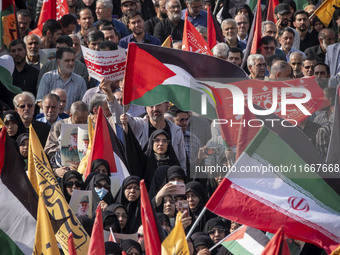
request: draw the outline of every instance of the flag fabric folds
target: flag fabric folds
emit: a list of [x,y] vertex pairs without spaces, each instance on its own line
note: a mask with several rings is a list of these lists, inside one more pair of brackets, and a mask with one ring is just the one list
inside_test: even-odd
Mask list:
[[[338,246],[340,239],[340,215],[340,204],[333,201],[339,201],[339,179],[322,179],[323,174],[308,170],[310,166],[324,163],[317,151],[310,144],[307,138],[301,135],[301,131],[294,127],[277,129],[277,134],[266,127],[262,127],[260,131],[235,163],[234,169],[223,181],[205,206],[214,213],[245,225],[274,233],[278,228],[283,227],[290,238],[313,243],[323,248],[329,253]],[[334,177],[327,174],[326,177]]]
[[265,247],[269,241],[269,238],[260,230],[249,227],[244,225],[239,228],[229,235],[224,241],[222,245],[232,253],[235,254],[249,255],[254,254],[261,254]]
[[68,243],[69,255],[77,255],[76,250],[74,245],[73,234],[71,231],[68,237]]
[[164,255],[181,254],[186,255],[190,255],[189,250],[184,229],[181,220],[182,215],[181,212],[178,212],[176,218],[175,226],[174,227],[170,233],[165,239],[162,243],[161,246],[162,251],[161,254]]
[[38,255],[42,254],[46,255],[51,254],[49,255],[59,254],[59,250],[58,246],[51,223],[50,217],[48,212],[47,211],[44,200],[44,195],[40,192],[39,199],[38,208],[37,221],[35,237],[35,241],[33,254]]
[[161,46],[164,47],[172,48],[172,38],[170,34],[166,39]]
[[4,47],[8,48],[10,43],[10,42],[18,38],[18,32],[16,19],[15,10],[15,1],[13,0],[2,0],[0,3],[0,47],[6,46]]
[[[13,241],[24,254],[32,254],[34,243],[37,213],[38,197],[28,179],[24,169],[24,166],[14,146],[6,134],[6,126],[0,131],[0,217],[0,230],[7,236]],[[1,246],[1,251],[5,251],[5,246]]]
[[[33,151],[32,147],[35,142],[33,139],[34,135],[29,135],[29,143],[28,162],[28,169],[27,174],[30,181],[36,193],[39,194],[40,192],[37,178],[35,168],[35,163],[33,157]],[[33,130],[33,126],[32,128],[29,130]],[[32,124],[29,125],[32,126]]]
[[273,255],[290,255],[290,252],[289,247],[287,241],[287,237],[283,229],[284,228],[279,228],[275,235],[272,238],[268,243],[265,248],[261,255],[265,255],[270,254]]
[[216,31],[215,29],[213,17],[210,8],[209,4],[208,6],[207,13],[207,37],[208,43],[210,50],[217,44],[216,37]]
[[105,255],[104,235],[103,228],[103,224],[101,208],[100,204],[98,204],[96,211],[96,217],[93,226],[90,243],[87,255]]
[[92,121],[90,115],[88,118],[88,129],[89,141],[88,148],[86,152],[86,154],[82,159],[78,167],[78,171],[79,173],[84,174],[85,171],[87,166],[88,160],[88,158],[91,152],[92,148],[94,133]]
[[340,0],[325,0],[319,7],[312,15],[313,16],[317,16],[320,20],[325,26],[327,28],[332,19],[334,11],[335,11],[335,7],[340,7]]
[[258,49],[259,49],[259,44],[261,39],[262,31],[261,33],[262,21],[262,13],[261,4],[261,0],[258,0],[257,7],[257,9],[255,19],[255,25],[254,29],[253,40],[249,42],[253,43],[252,44],[251,50],[251,54],[256,54]]
[[275,23],[276,23],[276,20],[274,16],[274,11],[275,7],[279,4],[279,1],[277,0],[268,0],[268,4],[267,17],[267,21],[271,21]]
[[81,254],[87,251],[89,243],[89,237],[76,216],[67,203],[57,180],[53,173],[47,157],[32,126],[30,126],[30,138],[32,137],[33,144],[31,144],[32,148],[33,159],[35,163],[35,169],[40,191],[45,194],[45,202],[47,210],[51,216],[51,220],[58,221],[65,221],[61,226],[56,234],[56,239],[62,248],[64,253],[68,255],[68,236],[70,232],[73,232],[75,246],[78,253]]

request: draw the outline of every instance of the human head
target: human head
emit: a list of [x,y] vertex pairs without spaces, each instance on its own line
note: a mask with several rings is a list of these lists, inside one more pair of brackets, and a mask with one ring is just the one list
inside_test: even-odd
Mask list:
[[206,42],[207,40],[207,28],[203,26],[199,25],[195,27],[196,29],[199,33],[204,39]]
[[318,35],[318,41],[319,39],[320,46],[325,53],[327,51],[327,47],[332,44],[336,42],[335,35],[332,29],[326,28],[325,28],[321,30]]
[[233,40],[237,39],[237,35],[238,31],[236,21],[232,19],[225,19],[224,21],[223,19],[221,26],[223,35],[226,41],[229,42]]
[[81,28],[81,30],[83,30],[85,31],[91,27],[93,27],[92,26],[94,22],[94,18],[92,13],[90,9],[88,8],[83,8],[85,9],[81,9],[79,12],[77,21]]
[[76,34],[70,34],[69,36],[72,40],[72,48],[74,51],[77,59],[81,56],[82,56],[81,43],[80,39],[79,38]]
[[[77,172],[78,171],[71,170],[67,172],[66,172],[63,177],[62,180],[62,187],[64,194],[68,201],[70,200],[70,196],[71,197],[74,190],[80,190],[84,188],[84,184],[82,180],[82,175]],[[85,203],[85,202],[89,203],[88,199],[88,197],[86,202],[86,197],[82,197],[82,198],[80,201],[80,203]]]
[[279,20],[280,22],[280,28],[287,27],[289,23],[289,20],[292,14],[291,15],[290,9],[288,5],[284,3],[281,3],[277,5],[274,10],[274,16],[278,23]]
[[123,241],[122,241],[121,245],[122,249],[126,254],[127,255],[142,255],[142,249],[139,243],[133,240],[128,239]]
[[154,5],[156,13],[164,19],[167,18],[167,14],[165,6],[166,0],[156,0]]
[[188,11],[188,15],[195,17],[199,15],[201,10],[202,10],[203,3],[202,0],[185,0],[185,3]]
[[170,139],[170,138],[167,132],[163,130],[157,130],[153,132],[150,137],[149,140],[152,144],[152,148],[153,152],[159,155],[163,155],[167,153],[169,144],[171,142]]
[[124,16],[127,16],[130,12],[134,11],[137,11],[137,1],[135,0],[121,0],[121,10]]
[[175,106],[171,106],[168,111],[174,118],[174,123],[182,129],[183,133],[187,130],[189,124],[190,118],[190,113],[187,111],[183,111],[178,108]]
[[139,181],[140,183],[140,178],[136,176],[130,176],[126,178],[123,183],[123,189],[124,195],[128,202],[136,202],[140,197],[140,188]]
[[299,52],[293,52],[292,54],[291,52],[289,63],[291,66],[293,70],[293,75],[295,78],[299,78],[303,76],[302,71],[302,66],[304,58],[304,56]]
[[279,32],[279,41],[283,50],[286,51],[290,51],[292,47],[294,42],[294,38],[295,36],[294,31],[290,28],[287,27],[285,28]]
[[317,16],[315,16],[312,21],[312,25],[313,29],[314,30],[318,33],[324,28],[326,27],[324,25]]
[[35,108],[35,98],[33,94],[29,92],[25,91],[21,93],[16,95],[13,100],[13,104],[15,108],[15,110],[19,115],[23,123],[31,122],[33,120],[33,116]]
[[275,54],[276,46],[276,40],[271,36],[265,36],[261,38],[259,44],[259,53],[264,56],[264,57],[266,60],[271,56]]
[[135,36],[143,35],[145,33],[144,30],[144,21],[142,17],[141,13],[140,13],[136,11],[132,11],[126,16],[127,18],[128,26],[134,35]]
[[314,65],[314,75],[320,87],[324,89],[328,87],[328,85],[330,74],[330,69],[328,65],[323,62],[319,62]]
[[235,22],[236,20],[238,31],[238,35],[241,39],[245,39],[247,35],[249,28],[250,25],[249,20],[247,16],[243,14],[237,14],[234,18]]
[[61,35],[56,41],[56,47],[57,49],[62,48],[72,48],[73,44],[73,42],[70,36],[66,35]]
[[302,71],[304,75],[304,76],[308,77],[306,76],[313,76],[314,74],[314,66],[317,62],[316,58],[313,56],[307,56],[307,57],[303,62]]
[[287,5],[288,5],[290,12],[290,16],[292,16],[295,12],[297,10],[296,3],[295,4],[294,0],[283,0],[283,3]]
[[242,63],[244,55],[242,50],[238,48],[230,48],[227,53],[227,61],[232,63],[240,67]]
[[62,28],[59,22],[53,19],[48,19],[44,24],[42,30],[42,37],[46,37],[48,40],[50,44],[55,44],[58,38],[62,33]]
[[92,50],[99,51],[99,46],[104,40],[104,36],[103,32],[99,31],[93,31],[89,33],[88,36],[87,40],[88,48]]
[[41,47],[41,41],[40,37],[34,34],[30,34],[23,38],[26,45],[27,57],[31,60],[34,58],[39,58],[39,50]]
[[107,20],[111,21],[112,19],[112,15],[113,5],[111,0],[97,0],[96,5],[96,11],[97,19],[100,20]]
[[18,28],[21,38],[23,38],[27,35],[29,31],[29,27],[31,22],[31,17],[30,12],[26,9],[20,9],[20,10],[16,12],[16,13]]
[[3,118],[5,126],[6,126],[8,135],[14,139],[15,139],[21,134],[24,132],[26,132],[26,130],[23,124],[19,115],[16,111],[12,110],[8,110],[4,112]]
[[281,80],[286,80],[291,79],[292,75],[292,69],[290,65],[287,62],[280,60],[272,64],[270,71],[269,79],[278,81]]
[[56,50],[56,57],[58,68],[58,72],[65,75],[71,75],[72,71],[73,73],[75,62],[75,54],[72,48],[61,48]]
[[46,119],[50,124],[53,124],[57,119],[59,114],[60,102],[60,98],[56,94],[50,93],[44,96],[42,100],[42,109]]
[[204,206],[206,201],[206,197],[205,192],[203,186],[199,183],[195,181],[193,181],[186,184],[186,198],[188,202],[190,210],[194,212],[200,209],[203,209]]
[[[203,252],[203,254],[211,254],[210,251],[209,250],[214,244],[213,242],[207,234],[200,232],[198,232],[193,235],[192,236],[192,237],[194,248],[197,254],[199,251]],[[210,253],[204,253],[205,252],[209,252]]]
[[16,141],[19,148],[20,155],[25,159],[29,158],[28,157],[29,145],[29,135],[26,133],[22,133],[17,137]]
[[55,94],[60,97],[59,113],[63,113],[65,110],[65,108],[67,104],[67,94],[65,90],[60,88],[56,88],[51,91],[51,93]]
[[227,231],[227,227],[225,223],[219,218],[212,218],[207,221],[204,228],[204,232],[209,235],[209,236],[214,243],[215,244],[216,244],[220,241],[228,234],[229,234],[229,231]]
[[62,29],[62,34],[66,35],[70,35],[71,34],[75,31],[77,23],[77,19],[72,15],[70,14],[65,14],[59,21],[61,25]]
[[179,0],[167,0],[165,6],[168,18],[172,23],[176,23],[180,21],[181,17],[181,4]]
[[265,36],[270,36],[275,38],[275,36],[276,38],[277,28],[274,22],[270,21],[264,21],[263,23],[262,21],[262,25],[261,29],[263,38]]
[[308,17],[308,13],[303,10],[299,10],[295,12],[293,16],[293,24],[297,31],[302,32],[303,32],[307,31],[310,26],[310,23]]
[[137,234],[138,232],[138,242],[140,245],[143,252],[145,251],[144,237],[143,232],[143,225],[141,225],[138,229]]
[[71,105],[70,110],[71,123],[74,124],[87,124],[87,118],[89,113],[87,104],[81,101],[76,101]]
[[107,161],[103,159],[95,159],[97,160],[93,160],[91,166],[91,172],[98,172],[105,175],[110,176],[110,167],[108,161]]
[[110,41],[115,43],[118,44],[119,40],[119,34],[116,29],[112,26],[105,26],[101,28],[100,31],[102,31],[104,35],[104,40],[106,41]]
[[9,50],[11,57],[12,55],[13,60],[16,65],[24,63],[26,60],[26,46],[23,40],[17,39],[15,40],[13,40],[9,45]]
[[166,111],[166,104],[164,103],[163,103],[156,105],[152,106],[148,106],[147,105],[146,110],[150,119],[151,120],[155,122],[159,122],[164,120],[164,114]]
[[250,54],[247,60],[247,65],[248,69],[250,72],[250,76],[254,79],[264,79],[266,65],[264,57],[260,54],[252,54],[251,56]]
[[128,216],[127,211],[125,206],[121,204],[112,204],[106,209],[109,211],[110,211],[114,212],[117,217],[119,221],[121,230],[123,230],[125,229],[128,218]]

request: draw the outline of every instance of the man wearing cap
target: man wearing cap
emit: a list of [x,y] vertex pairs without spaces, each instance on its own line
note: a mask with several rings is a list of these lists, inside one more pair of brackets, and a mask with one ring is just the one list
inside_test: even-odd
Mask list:
[[78,152],[82,153],[82,156],[85,156],[86,155],[89,143],[89,136],[88,134],[84,134],[82,138],[83,144],[83,150]]
[[[288,5],[283,3],[281,3],[277,5],[274,10],[274,16],[276,20],[277,32],[278,33],[276,38],[278,41],[278,35],[284,28],[288,27],[289,21],[291,15],[290,10]],[[290,27],[293,30],[294,34],[294,41],[293,46],[295,49],[299,49],[300,47],[300,36],[298,32],[294,29]]]
[[[129,13],[133,11],[137,11],[137,0],[121,0],[121,9],[123,16],[118,20],[120,21],[129,29],[128,23],[128,19],[127,17]],[[126,36],[122,36],[122,38],[124,37]]]
[[70,137],[70,145],[65,147],[61,147],[61,155],[65,157],[66,159],[66,161],[70,161],[72,165],[73,164],[79,162],[78,147],[77,143],[78,135],[78,128],[74,128],[71,130]]
[[86,195],[82,197],[79,203],[78,208],[78,212],[77,216],[88,216],[89,204],[89,197]]

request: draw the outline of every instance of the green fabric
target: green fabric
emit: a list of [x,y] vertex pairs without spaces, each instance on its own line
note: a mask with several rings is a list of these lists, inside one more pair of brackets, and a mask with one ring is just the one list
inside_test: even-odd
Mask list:
[[24,255],[24,254],[19,248],[8,235],[1,230],[0,231],[0,246],[1,254],[6,255]]

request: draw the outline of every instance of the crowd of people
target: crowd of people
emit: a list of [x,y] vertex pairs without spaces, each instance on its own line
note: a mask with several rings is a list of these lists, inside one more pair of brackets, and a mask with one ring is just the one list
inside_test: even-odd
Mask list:
[[[30,32],[36,28],[43,1],[39,0],[22,1],[18,0],[16,4],[17,8],[18,39],[13,40],[7,49],[2,49],[1,58],[6,57],[6,65],[12,65],[12,84],[22,89],[22,93],[14,93],[4,84],[0,83],[0,115],[7,129],[7,133],[16,147],[24,164],[27,168],[29,134],[28,129],[31,124],[36,132],[68,203],[74,190],[92,190],[92,212],[100,205],[103,212],[103,229],[126,234],[138,233],[138,241],[124,240],[119,244],[108,242],[104,245],[108,254],[120,254],[123,250],[128,255],[140,255],[145,253],[140,203],[140,180],[144,178],[149,196],[165,235],[169,234],[175,223],[177,212],[181,210],[183,228],[188,232],[207,202],[223,179],[222,175],[199,178],[190,175],[190,167],[197,165],[233,165],[235,148],[228,148],[219,130],[211,126],[211,121],[192,112],[184,111],[168,102],[146,107],[131,105],[127,109],[122,103],[124,81],[103,79],[99,81],[90,77],[82,54],[81,45],[95,51],[110,51],[126,47],[132,42],[160,45],[171,35],[174,48],[181,50],[185,12],[189,13],[187,18],[207,41],[207,7],[213,10],[224,38],[212,50],[214,56],[237,65],[249,74],[249,79],[277,81],[314,76],[330,103],[328,107],[314,114],[298,125],[322,156],[326,159],[333,121],[336,90],[340,80],[339,46],[340,32],[340,10],[335,10],[331,24],[326,28],[317,16],[309,17],[323,1],[308,1],[304,10],[297,10],[294,0],[284,0],[275,7],[274,14],[276,22],[263,20],[262,25],[262,36],[257,54],[245,55],[254,15],[248,4],[230,1],[217,2],[210,0],[67,0],[69,12],[58,21],[51,19],[44,23],[41,37]],[[123,150],[130,176],[125,179],[116,194],[112,194],[109,162],[104,159],[93,160],[90,172],[86,179],[77,171],[79,162],[66,166],[61,164],[61,130],[63,124],[88,124],[88,115],[94,127],[101,107]],[[239,224],[217,216],[207,211],[199,222],[188,242],[191,254],[232,254],[221,245],[212,251],[208,250],[237,228]],[[40,49],[56,48],[55,58],[44,64],[40,62]],[[322,249],[307,243],[300,254],[326,254]],[[78,216],[90,236],[94,217]],[[67,149],[70,155],[76,146]]]

